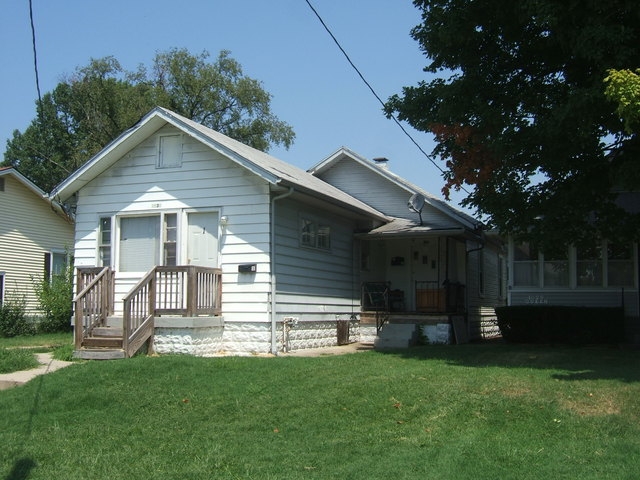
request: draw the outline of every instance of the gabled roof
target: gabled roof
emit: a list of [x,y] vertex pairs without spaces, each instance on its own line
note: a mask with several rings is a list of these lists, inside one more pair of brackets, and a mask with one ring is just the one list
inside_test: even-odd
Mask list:
[[59,214],[69,221],[73,221],[71,218],[58,202],[50,200],[48,196],[44,191],[13,167],[0,167],[0,177],[12,177],[14,178],[44,202],[51,205],[55,212]]
[[64,201],[114,164],[125,154],[160,128],[167,124],[171,125],[235,162],[273,185],[293,188],[297,191],[339,205],[344,208],[371,216],[383,222],[390,219],[377,210],[301,169],[213,130],[167,109],[156,107],[147,114],[135,125],[123,133],[88,161],[80,168],[55,188],[51,194],[51,198],[59,198]]
[[308,170],[308,172],[314,175],[318,175],[331,168],[345,159],[348,158],[367,168],[386,179],[390,182],[404,189],[411,195],[416,193],[421,195],[425,198],[425,202],[470,230],[476,230],[481,224],[481,222],[469,215],[455,208],[421,188],[415,185],[385,168],[381,167],[369,160],[346,147],[341,147],[331,155]]

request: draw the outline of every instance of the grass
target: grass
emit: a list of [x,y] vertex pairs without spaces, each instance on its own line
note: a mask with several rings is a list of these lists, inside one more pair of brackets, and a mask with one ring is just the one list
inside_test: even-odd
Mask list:
[[16,371],[32,369],[38,366],[38,362],[34,355],[31,351],[23,349],[12,349],[0,348],[0,374],[10,373]]
[[0,374],[9,373],[22,370],[28,370],[38,366],[38,362],[34,354],[45,352],[52,352],[55,359],[68,361],[72,360],[73,348],[73,338],[71,333],[53,333],[51,334],[41,334],[30,336],[22,336],[7,338],[0,337]]
[[342,356],[311,358],[198,358],[178,356],[144,357],[108,362],[84,362],[39,378],[21,387],[0,392],[0,478],[7,479],[143,479],[361,479],[529,479],[548,478],[615,479],[636,478],[640,455],[640,352],[619,349],[466,345],[445,347],[431,346],[390,353],[368,352]]

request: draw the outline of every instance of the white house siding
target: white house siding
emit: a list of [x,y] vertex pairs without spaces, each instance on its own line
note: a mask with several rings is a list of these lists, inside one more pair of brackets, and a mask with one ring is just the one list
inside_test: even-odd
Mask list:
[[[94,179],[79,192],[77,214],[76,243],[76,266],[95,266],[97,262],[97,238],[99,217],[120,214],[150,214],[169,211],[179,213],[178,229],[186,233],[186,219],[189,211],[214,211],[228,218],[228,225],[219,231],[218,241],[221,251],[219,264],[223,272],[223,310],[226,325],[236,322],[268,322],[269,284],[269,184],[187,135],[183,135],[183,159],[181,168],[156,169],[158,134],[179,133],[176,129],[167,126],[138,145],[108,170]],[[139,279],[141,275],[128,273],[116,272],[116,301],[120,300]],[[240,263],[256,263],[258,272],[249,276],[237,272]],[[186,244],[179,239],[178,249],[181,253],[177,264],[185,264]]]
[[[494,307],[506,304],[506,262],[501,254],[493,244],[487,243],[482,250],[474,250],[475,244],[469,244],[468,265],[468,278],[466,291],[468,308],[468,320],[469,334],[471,339],[489,338],[498,335],[497,320]],[[480,261],[482,261],[483,279],[483,290],[480,289]],[[499,267],[503,271],[499,274]],[[502,288],[499,282],[503,283]]]
[[555,305],[589,307],[619,307],[625,305],[625,316],[638,316],[638,310],[637,291],[633,289],[612,288],[610,289],[593,289],[589,288],[581,289],[567,289],[562,290],[538,289],[512,289],[511,296],[511,305]]
[[[283,343],[294,349],[333,345],[337,344],[336,320],[348,320],[360,310],[358,272],[354,264],[354,252],[353,235],[355,224],[339,216],[288,199],[276,203],[276,244],[275,248],[277,287],[276,301],[277,305],[276,315],[279,322],[288,317],[297,318],[297,323],[284,331]],[[300,217],[316,219],[331,226],[331,250],[300,247]]]
[[[418,214],[409,210],[407,206],[411,193],[393,182],[350,158],[339,162],[320,174],[319,178],[342,190],[387,215],[419,221]],[[425,225],[449,225],[453,222],[449,217],[435,208],[427,204],[422,211],[422,220]]]
[[73,225],[53,211],[50,204],[11,175],[4,175],[4,191],[0,191],[0,272],[4,273],[5,299],[25,298],[28,316],[40,315],[37,298],[34,291],[32,279],[44,277],[44,254],[53,251],[62,253],[73,248]]

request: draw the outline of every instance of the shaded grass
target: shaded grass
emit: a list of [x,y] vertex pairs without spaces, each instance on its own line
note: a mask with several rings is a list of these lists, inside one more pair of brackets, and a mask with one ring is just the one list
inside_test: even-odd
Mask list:
[[343,356],[312,358],[248,358],[138,357],[121,361],[80,363],[0,394],[0,442],[7,447],[0,454],[0,478],[11,478],[13,470],[24,469],[30,479],[191,478],[295,479],[300,478],[475,478],[594,478],[635,478],[640,457],[640,353],[621,350],[467,345],[454,347],[427,347],[388,353],[369,352]]

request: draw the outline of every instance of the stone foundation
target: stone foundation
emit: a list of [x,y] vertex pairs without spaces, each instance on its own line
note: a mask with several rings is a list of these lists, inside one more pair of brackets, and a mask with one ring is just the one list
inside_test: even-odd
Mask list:
[[[197,317],[193,318],[173,317],[160,317],[155,320],[155,331],[153,345],[154,351],[159,354],[184,354],[198,356],[241,355],[271,354],[271,324],[267,322],[244,323],[226,322],[220,317]],[[329,347],[338,345],[338,327],[336,321],[300,322],[293,319],[277,322],[276,346],[277,352],[292,351],[313,348]],[[359,322],[348,320],[348,328],[347,343],[363,341]],[[375,336],[375,325],[372,332],[366,332],[364,341],[372,341]]]

